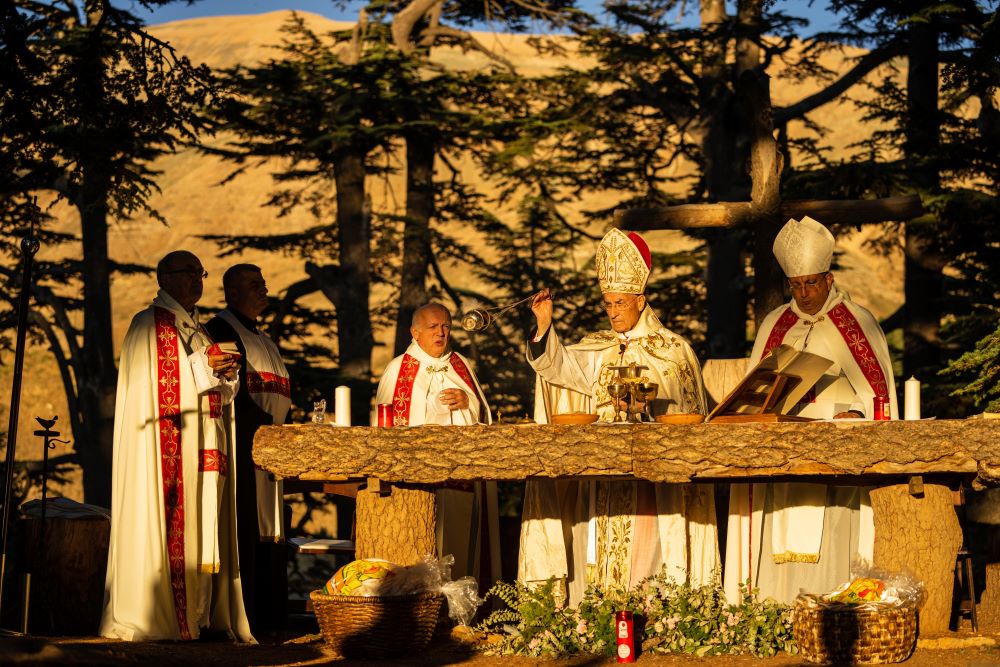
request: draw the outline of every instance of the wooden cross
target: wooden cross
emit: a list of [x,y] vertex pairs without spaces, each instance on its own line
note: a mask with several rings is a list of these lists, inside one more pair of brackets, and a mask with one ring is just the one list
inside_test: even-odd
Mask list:
[[755,230],[753,267],[755,279],[755,318],[758,326],[767,313],[784,302],[782,282],[786,279],[771,256],[774,238],[784,221],[808,215],[825,224],[848,224],[857,225],[891,221],[905,221],[923,215],[923,208],[919,196],[915,195],[865,200],[798,200],[780,201],[779,188],[783,159],[775,141],[768,78],[766,74],[748,69],[739,76],[751,128],[750,173],[752,186],[750,202],[724,202],[708,204],[689,204],[660,208],[615,210],[613,223],[615,227],[636,231],[707,228],[746,228]]

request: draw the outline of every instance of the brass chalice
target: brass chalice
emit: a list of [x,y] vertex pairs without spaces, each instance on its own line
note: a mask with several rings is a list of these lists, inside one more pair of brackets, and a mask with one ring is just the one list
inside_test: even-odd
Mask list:
[[644,381],[638,383],[635,388],[635,395],[636,399],[645,402],[645,413],[651,422],[653,421],[651,401],[655,399],[658,393],[658,384],[654,382]]
[[607,385],[609,396],[613,399],[615,410],[615,421],[618,422],[620,413],[619,400],[627,400],[630,394],[630,388],[628,384],[623,382],[614,382]]

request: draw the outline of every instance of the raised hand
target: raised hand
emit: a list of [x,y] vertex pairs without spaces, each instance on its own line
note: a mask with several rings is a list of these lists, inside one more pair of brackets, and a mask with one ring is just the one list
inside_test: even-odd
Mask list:
[[536,334],[540,335],[545,333],[551,324],[553,313],[553,302],[551,292],[546,288],[537,293],[533,298],[531,302],[531,309],[536,318],[537,328]]

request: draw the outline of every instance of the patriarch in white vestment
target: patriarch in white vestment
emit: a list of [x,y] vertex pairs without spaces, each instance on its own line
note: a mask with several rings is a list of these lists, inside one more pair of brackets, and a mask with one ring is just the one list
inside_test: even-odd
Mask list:
[[[451,312],[440,303],[428,303],[414,311],[410,331],[413,338],[405,353],[391,360],[382,374],[377,392],[376,403],[393,405],[395,426],[445,425],[464,426],[492,423],[491,413],[483,391],[468,359],[451,348]],[[454,555],[455,561],[452,570],[452,577],[475,576],[483,589],[499,579],[501,571],[496,481],[453,485],[437,490],[437,547],[439,556]]]
[[[790,414],[817,419],[873,419],[875,398],[888,401],[892,419],[898,416],[894,378],[887,342],[875,317],[836,286],[830,269],[836,240],[825,226],[807,216],[799,221],[790,219],[775,238],[773,251],[788,280],[793,299],[769,313],[760,325],[748,367],[752,368],[774,348],[783,344],[818,355],[834,362]],[[748,580],[765,596],[790,604],[801,590],[823,594],[849,579],[851,565],[856,559],[872,560],[874,530],[867,488],[783,482],[777,484],[733,484],[731,490],[726,554],[725,583],[727,596],[733,603],[739,600],[738,586]]]
[[[628,589],[664,568],[671,577],[699,585],[710,581],[719,564],[714,497],[712,484],[655,484],[647,482],[582,482],[558,480],[529,480],[526,485],[517,578],[531,586],[555,578],[571,606],[578,605],[589,583],[605,588]],[[527,360],[536,373],[535,422],[547,424],[555,413],[582,412],[597,414],[600,422],[614,421],[617,409],[606,388],[616,374],[612,367],[633,364],[647,367],[642,373],[658,385],[658,396],[649,407],[653,415],[677,413],[706,413],[706,402],[699,361],[686,339],[664,327],[647,304],[644,293],[652,262],[647,245],[639,235],[612,230],[601,240],[597,255],[597,273],[611,330],[589,334],[576,344],[564,344],[552,324],[553,301],[547,289],[538,293],[531,303],[538,327],[527,348]]]
[[202,628],[225,632],[238,641],[253,641],[242,601],[236,539],[235,493],[230,475],[233,434],[230,405],[238,386],[234,357],[211,349],[212,341],[200,323],[195,305],[201,296],[204,270],[196,255],[178,250],[165,256],[157,266],[158,293],[151,306],[134,316],[121,350],[113,449],[111,527],[104,607],[100,635],[134,641],[198,639]]
[[274,480],[269,473],[256,467],[251,456],[254,434],[262,425],[284,424],[291,403],[289,374],[276,344],[269,336],[258,328],[259,318],[268,306],[266,282],[259,267],[252,264],[237,264],[228,268],[223,276],[223,285],[227,308],[206,324],[206,328],[217,343],[233,342],[241,356],[238,360],[239,390],[234,399],[235,447],[231,458],[235,463],[237,530],[244,604],[254,634],[279,631],[285,627],[288,590],[287,577],[287,549],[284,543],[283,510],[283,482]]

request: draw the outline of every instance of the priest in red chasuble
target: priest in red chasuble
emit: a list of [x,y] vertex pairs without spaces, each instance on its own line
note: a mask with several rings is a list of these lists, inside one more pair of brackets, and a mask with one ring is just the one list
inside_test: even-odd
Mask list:
[[198,258],[185,250],[167,254],[156,267],[160,289],[151,305],[133,318],[122,347],[116,403],[113,452],[111,527],[104,610],[100,629],[101,635],[132,641],[197,639],[204,628],[225,632],[238,641],[253,641],[243,604],[237,551],[235,506],[230,459],[233,436],[230,404],[238,387],[233,356],[210,349],[212,341],[200,322],[196,304],[201,297],[205,272]]
[[222,280],[227,307],[205,325],[215,342],[234,342],[240,355],[238,362],[239,390],[234,399],[235,446],[232,455],[236,485],[237,527],[244,602],[254,635],[279,631],[285,627],[287,596],[287,548],[284,542],[283,517],[283,484],[255,466],[252,457],[253,438],[260,425],[284,424],[291,403],[289,374],[277,346],[268,335],[258,328],[259,318],[268,306],[266,282],[259,267],[252,264],[237,264],[227,269]]
[[[410,331],[413,339],[406,352],[390,361],[382,375],[377,392],[376,403],[393,405],[396,426],[444,425],[463,426],[492,423],[489,406],[469,360],[451,348],[451,312],[440,303],[428,303],[414,311]],[[500,579],[499,533],[496,482],[484,482],[475,486],[469,484],[468,489],[446,488],[437,490],[437,547],[439,556],[454,555],[453,577],[475,576],[483,585]],[[489,520],[483,522],[484,511]]]
[[[655,484],[648,482],[580,482],[569,480],[530,480],[526,486],[521,535],[518,579],[533,586],[555,577],[561,586],[560,594],[576,607],[591,582],[605,589],[627,590],[664,568],[673,579],[700,584],[710,582],[719,564],[714,498],[712,484]],[[658,385],[658,395],[650,407],[653,415],[676,413],[707,413],[700,363],[687,340],[664,327],[646,301],[645,290],[651,267],[651,256],[645,241],[638,235],[613,229],[601,241],[596,255],[597,275],[611,329],[590,334],[577,343],[564,344],[552,323],[552,299],[545,289],[531,303],[538,327],[527,347],[527,361],[536,372],[535,422],[548,423],[553,414],[572,412],[596,413],[601,422],[613,422],[617,412],[608,391],[615,367],[634,363],[647,368],[642,373]]]
[[[838,288],[830,270],[836,241],[831,232],[819,222],[805,216],[801,221],[789,220],[776,237],[773,251],[786,276],[793,300],[769,313],[760,326],[748,367],[752,368],[777,345],[785,344],[833,360],[833,364],[791,413],[815,419],[873,419],[875,399],[887,400],[892,419],[898,418],[893,371],[886,339],[875,317]],[[801,589],[822,594],[849,579],[851,562],[858,557],[872,561],[874,530],[867,489],[819,484],[733,484],[731,492],[725,575],[726,594],[733,603],[739,598],[738,584],[749,579],[762,595],[786,603],[792,602]]]

